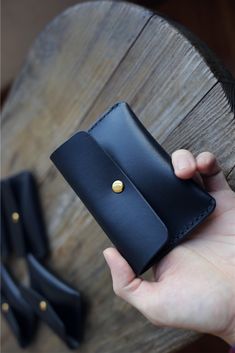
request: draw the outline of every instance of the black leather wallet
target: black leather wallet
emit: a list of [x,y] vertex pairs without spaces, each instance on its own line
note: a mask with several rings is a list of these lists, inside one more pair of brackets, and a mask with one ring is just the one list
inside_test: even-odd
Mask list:
[[27,347],[32,341],[35,335],[38,321],[36,316],[32,309],[30,304],[27,300],[23,292],[23,290],[27,292],[28,290],[27,288],[23,288],[23,286],[15,281],[6,266],[1,265],[1,310],[17,340],[20,346],[23,348]]
[[83,334],[84,312],[84,303],[79,292],[62,280],[60,278],[47,268],[37,259],[33,255],[29,254],[27,257],[27,263],[29,271],[31,288],[21,287],[25,298],[35,313],[66,343],[69,348],[74,349],[78,348]]
[[141,274],[178,244],[215,209],[215,200],[192,180],[181,180],[175,176],[170,157],[167,153],[157,142],[138,119],[126,102],[119,102],[112,107],[92,125],[88,131],[82,131],[78,132],[62,145],[51,155],[51,159],[123,256],[131,266],[137,275]]
[[49,248],[46,229],[42,213],[37,187],[35,179],[32,173],[28,171],[24,171],[7,178],[1,181],[1,226],[2,232],[1,236],[2,252],[2,259],[4,262],[9,253],[13,252],[19,257],[24,257],[27,253],[31,253],[40,258],[46,257],[49,251]]
[[[76,349],[80,344],[83,334],[85,314],[85,302],[80,293],[62,280],[45,267],[42,261],[48,254],[49,249],[47,235],[38,193],[36,181],[31,172],[24,171],[1,181],[1,247],[2,255],[1,259],[4,265],[1,265],[1,296],[2,312],[21,346],[25,347],[30,344],[35,334],[38,318],[39,317],[48,324],[53,331],[66,343],[69,348]],[[14,280],[6,266],[6,264],[12,254],[26,259],[27,265],[30,276],[30,287],[23,286]]]

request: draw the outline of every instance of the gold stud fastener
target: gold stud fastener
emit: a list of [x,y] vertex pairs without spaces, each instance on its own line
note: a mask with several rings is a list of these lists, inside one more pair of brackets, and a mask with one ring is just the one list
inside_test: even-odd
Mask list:
[[122,181],[120,180],[115,180],[112,185],[112,189],[115,193],[119,193],[123,191],[124,187],[124,185]]
[[17,212],[13,212],[11,218],[12,216],[12,220],[15,224],[16,223],[19,221],[20,217],[19,213]]
[[46,311],[47,309],[47,302],[43,300],[41,302],[40,300],[39,307],[41,311]]
[[3,302],[5,303],[2,303],[1,307],[3,312],[7,313],[9,310],[9,304],[7,302]]

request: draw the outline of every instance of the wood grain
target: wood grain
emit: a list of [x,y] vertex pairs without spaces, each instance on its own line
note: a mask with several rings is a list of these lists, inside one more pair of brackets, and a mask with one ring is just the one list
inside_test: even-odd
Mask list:
[[[209,149],[216,153],[227,175],[232,178],[235,163],[234,142],[234,82],[218,67],[214,70],[213,57],[203,56],[199,44],[190,42],[178,29],[166,20],[141,7],[121,2],[88,2],[69,9],[49,24],[33,45],[22,70],[13,87],[2,116],[2,147],[4,152],[2,162],[2,175],[6,176],[24,169],[32,169],[38,181],[51,243],[51,256],[49,264],[58,274],[83,292],[90,304],[84,343],[78,351],[85,353],[151,353],[172,352],[198,337],[197,333],[181,330],[156,328],[131,307],[114,296],[108,270],[104,263],[102,251],[109,243],[103,232],[49,160],[50,153],[78,129],[85,129],[109,106],[118,100],[125,100],[131,105],[143,123],[170,152],[179,147],[186,147],[197,153],[202,150]],[[67,352],[65,346],[45,325],[41,325],[37,338],[26,352]],[[3,353],[20,352],[7,327],[3,323],[2,336]]]

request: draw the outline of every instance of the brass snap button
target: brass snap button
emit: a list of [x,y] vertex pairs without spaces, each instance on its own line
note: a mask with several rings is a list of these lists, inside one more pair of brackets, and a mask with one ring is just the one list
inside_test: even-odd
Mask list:
[[19,213],[17,212],[13,212],[11,216],[12,217],[12,221],[15,223],[17,223],[19,221],[20,217]]
[[7,313],[9,310],[9,304],[7,302],[3,302],[5,303],[2,303],[1,307],[3,312]]
[[124,185],[122,181],[120,180],[115,180],[112,185],[112,189],[115,193],[119,193],[123,191],[124,187]]
[[47,302],[43,300],[41,302],[40,300],[39,307],[41,311],[46,311],[47,309]]

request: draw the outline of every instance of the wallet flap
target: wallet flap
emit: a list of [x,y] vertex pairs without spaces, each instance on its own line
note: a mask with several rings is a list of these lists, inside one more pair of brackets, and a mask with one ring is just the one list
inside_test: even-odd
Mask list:
[[[100,225],[110,238],[120,252],[127,260],[137,274],[143,272],[157,252],[164,246],[168,239],[168,232],[166,226],[126,174],[101,146],[85,130],[77,133],[73,136],[61,146],[51,155],[51,159]],[[121,180],[124,185],[124,190],[119,193],[115,193],[112,189],[112,185],[115,180]],[[146,230],[146,223],[148,227]]]

